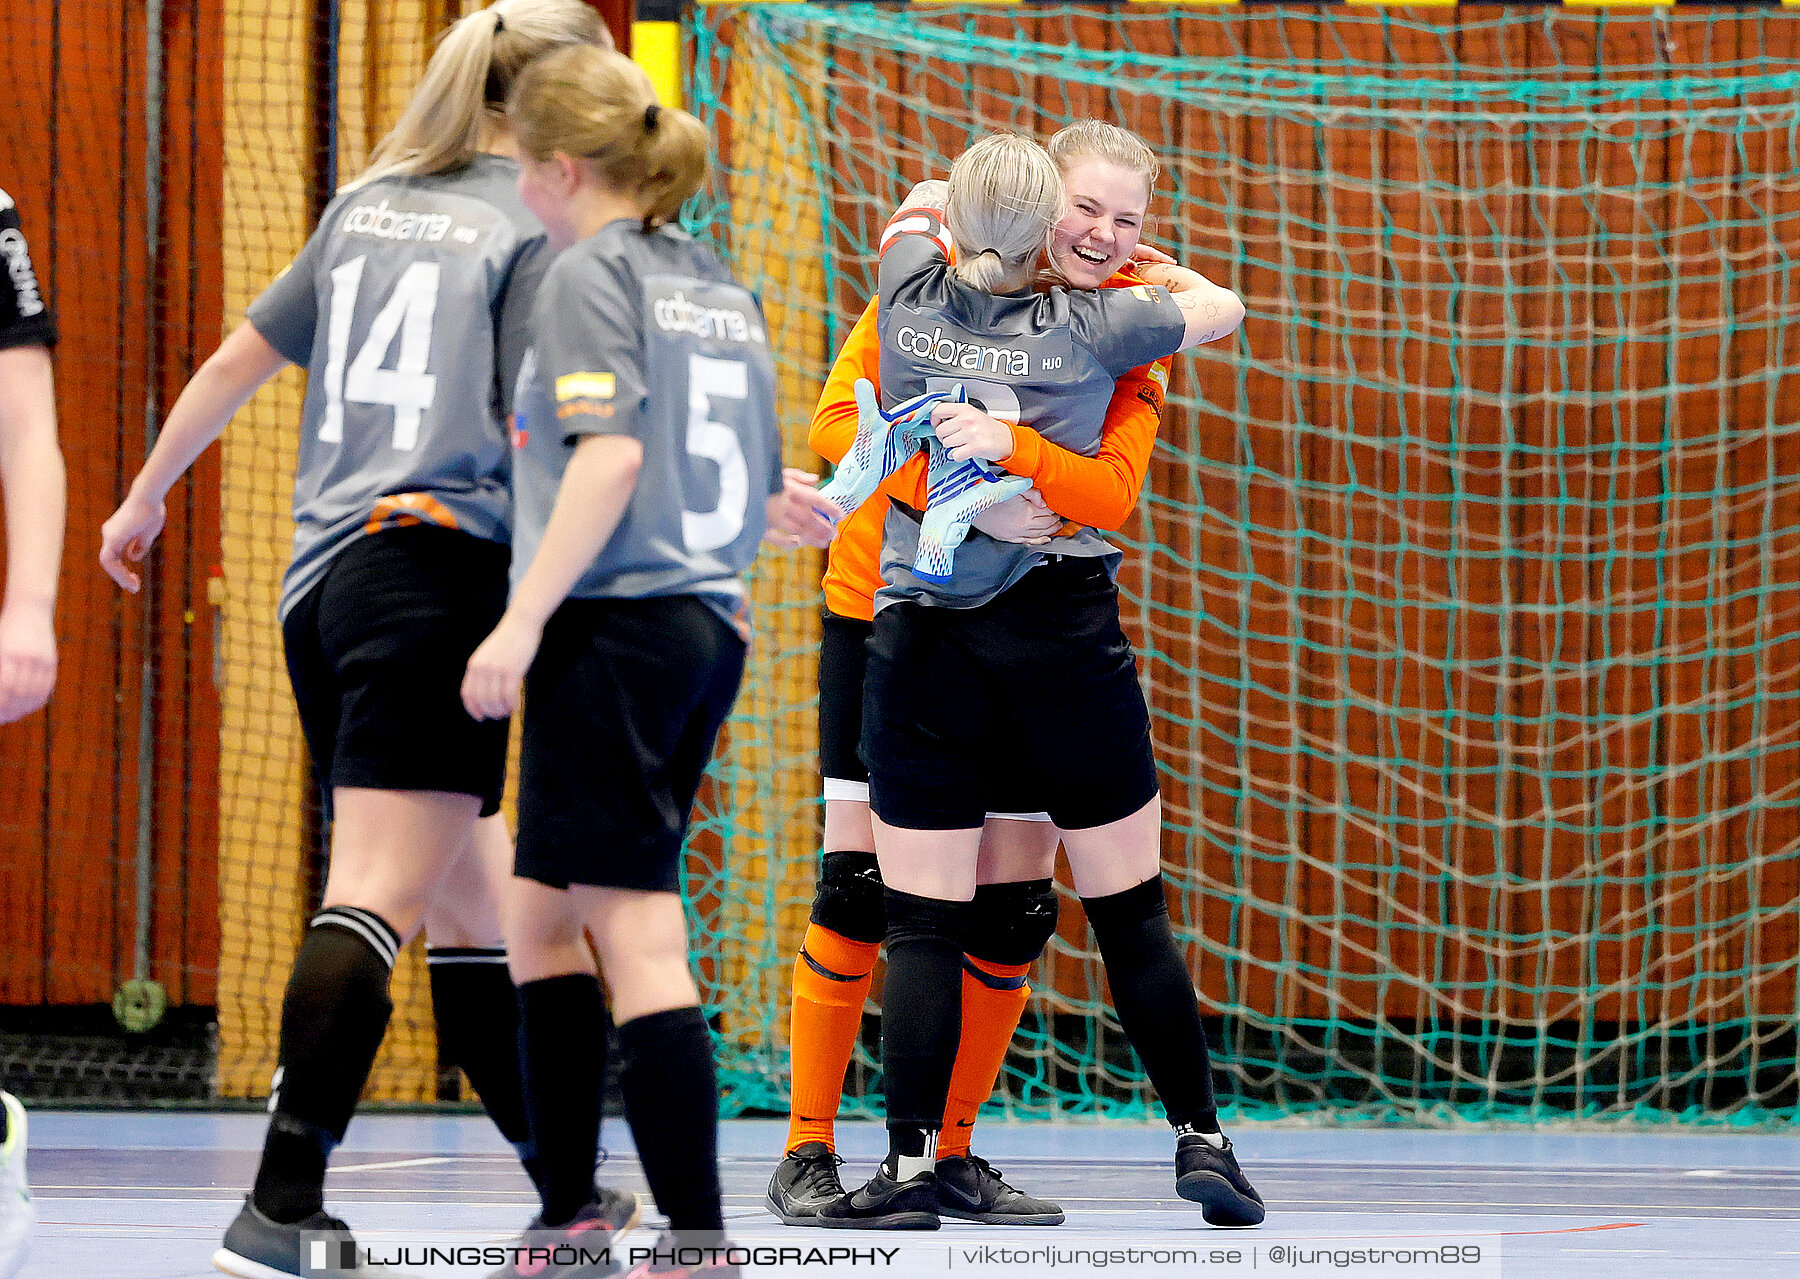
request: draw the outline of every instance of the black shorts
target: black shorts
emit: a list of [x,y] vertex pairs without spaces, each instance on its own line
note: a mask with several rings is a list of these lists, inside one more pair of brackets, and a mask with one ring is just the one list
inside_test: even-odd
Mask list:
[[556,888],[577,884],[669,892],[678,890],[682,848],[695,795],[741,681],[747,646],[731,626],[695,595],[649,598],[565,600],[546,626],[540,649],[526,679],[515,871],[519,875]]
[[870,771],[872,807],[883,822],[906,829],[970,829],[981,825],[992,794],[1004,792],[1013,811],[1044,810],[1062,830],[1085,829],[1110,823],[1137,811],[1158,793],[1147,709],[1137,680],[1134,656],[1120,625],[1116,589],[1099,559],[1070,557],[1040,565],[995,599],[975,609],[953,609],[902,602],[877,613],[866,671],[861,758]]
[[506,777],[507,721],[475,721],[464,709],[459,692],[468,658],[499,621],[507,601],[509,547],[459,531],[421,524],[361,536],[332,558],[323,578],[292,607],[282,625],[287,664],[315,774],[328,804],[332,787],[461,793],[479,796],[483,816],[497,812]]
[[826,612],[823,616],[818,668],[819,706],[819,748],[824,798],[867,801],[868,774],[857,754],[861,731],[863,686],[867,659],[867,643],[874,627],[871,623]]
[[[819,736],[823,799],[869,803],[869,774],[858,754],[862,730],[864,685],[872,623],[825,612],[823,618],[818,674],[819,688]],[[1039,821],[1049,820],[1041,808],[1029,807],[1030,779],[1016,777],[997,767],[994,791],[987,796],[987,817]]]

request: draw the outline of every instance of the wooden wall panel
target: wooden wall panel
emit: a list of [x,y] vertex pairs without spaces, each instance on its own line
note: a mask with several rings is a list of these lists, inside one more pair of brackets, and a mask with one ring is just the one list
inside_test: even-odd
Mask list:
[[[9,959],[0,969],[0,1002],[10,1005],[38,1004],[44,1001],[47,973],[45,874],[50,821],[49,716],[41,713],[0,729],[0,871],[7,888],[0,901],[0,949]],[[48,34],[54,30],[54,0],[23,0],[0,15],[4,39],[1,70],[14,93],[15,109],[0,114],[0,155],[5,156],[0,185],[14,198],[42,289],[59,312],[55,275],[56,191],[51,180],[56,161],[52,106],[57,89],[54,60],[47,55]],[[59,617],[58,641],[65,646],[73,629]],[[0,523],[0,555],[5,551],[4,525]],[[66,378],[70,364],[66,357],[61,362]]]
[[[206,580],[194,562],[217,562],[204,526],[217,501],[217,472],[204,469],[172,499],[166,540],[179,567],[141,601],[124,600],[92,563],[100,526],[144,454],[145,429],[191,366],[197,341],[216,341],[218,246],[193,223],[216,224],[216,121],[220,103],[194,53],[208,6],[177,6],[168,16],[162,205],[153,229],[147,199],[146,27],[137,8],[89,0],[82,3],[10,5],[0,17],[0,58],[19,93],[1,139],[6,184],[21,204],[44,285],[58,314],[64,340],[56,353],[59,425],[71,491],[57,624],[61,649],[58,690],[46,712],[0,734],[0,840],[9,891],[0,924],[11,961],[0,976],[0,1004],[104,1004],[135,968],[140,901],[137,874],[140,785],[149,815],[150,896],[146,901],[150,969],[177,1004],[210,1004],[217,958],[211,881],[217,741],[210,736],[210,617],[193,605]],[[139,773],[139,714],[146,661],[151,672],[153,744],[150,772]]]

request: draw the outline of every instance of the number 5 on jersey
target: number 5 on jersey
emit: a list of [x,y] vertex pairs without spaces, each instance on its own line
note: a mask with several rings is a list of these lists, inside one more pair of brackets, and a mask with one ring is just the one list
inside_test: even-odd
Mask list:
[[[427,371],[441,267],[432,261],[411,263],[372,322],[362,346],[346,368],[350,333],[367,255],[352,259],[331,271],[332,288],[327,324],[327,359],[324,375],[326,404],[317,439],[335,444],[343,441],[344,407],[347,403],[390,406],[394,412],[392,447],[409,452],[416,447],[423,414],[435,401],[436,377]],[[400,342],[395,368],[384,367],[397,332]]]
[[685,508],[682,513],[684,539],[690,552],[708,552],[731,544],[743,530],[749,498],[749,471],[736,429],[712,419],[714,415],[729,416],[729,410],[712,405],[713,398],[743,402],[748,399],[748,371],[744,361],[689,355],[689,413],[685,446],[690,455],[713,462],[719,469],[719,497],[713,510],[700,512]]

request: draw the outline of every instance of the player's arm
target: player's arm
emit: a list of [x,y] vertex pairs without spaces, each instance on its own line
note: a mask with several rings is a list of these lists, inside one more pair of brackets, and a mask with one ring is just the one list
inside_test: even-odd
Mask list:
[[1237,330],[1247,313],[1242,300],[1231,290],[1215,284],[1196,271],[1171,263],[1147,263],[1138,268],[1138,275],[1149,283],[1167,288],[1183,315],[1185,326],[1180,349],[1224,338]]
[[565,255],[550,267],[533,310],[539,378],[552,389],[558,428],[573,445],[541,543],[515,588],[500,622],[470,657],[460,692],[467,711],[477,719],[505,718],[520,705],[523,679],[537,653],[545,624],[607,545],[631,505],[643,461],[647,400],[641,294],[614,265]]
[[141,563],[163,527],[166,516],[164,501],[170,488],[223,431],[234,415],[263,384],[290,362],[248,320],[237,327],[198,370],[179,396],[150,453],[121,505],[103,525],[99,564],[120,587],[136,593],[141,579],[125,562]]
[[584,434],[578,439],[564,473],[542,543],[511,598],[505,615],[514,622],[539,631],[611,540],[634,495],[644,455],[643,441],[625,434]]
[[955,249],[943,215],[947,196],[947,182],[929,181],[918,184],[885,226],[878,247],[878,304],[883,308],[948,265]]
[[1010,473],[1029,478],[1048,509],[1074,523],[1104,529],[1119,528],[1135,507],[1159,426],[1168,361],[1128,371],[1117,380],[1096,454],[1090,458],[1052,443],[1031,427],[997,420],[969,405],[940,405],[933,415],[940,436],[951,449],[951,458],[978,457],[995,463]]
[[1052,510],[1077,524],[1105,530],[1119,529],[1137,505],[1160,424],[1169,361],[1165,360],[1131,370],[1118,379],[1106,413],[1099,449],[1092,458],[1056,445],[1031,428],[1023,425],[1013,426],[1014,452],[997,463],[1011,474],[1027,476]]
[[477,719],[504,718],[518,709],[523,679],[541,642],[544,625],[603,550],[623,518],[633,496],[643,457],[643,443],[630,435],[583,435],[569,460],[541,544],[512,595],[501,621],[471,656],[462,686],[462,698],[469,713]]
[[0,232],[8,240],[8,270],[0,273],[0,505],[4,505],[7,548],[4,593],[0,598],[0,723],[11,722],[40,708],[48,698],[56,677],[54,608],[66,512],[66,476],[56,437],[53,378],[49,351],[58,339],[54,319],[41,291],[16,207],[9,194],[0,190]]
[[66,476],[56,436],[52,366],[48,349],[38,343],[0,348],[0,496],[4,503],[7,549],[4,597],[0,599],[0,723],[9,723],[42,707],[55,684],[56,656],[53,616],[65,521]]

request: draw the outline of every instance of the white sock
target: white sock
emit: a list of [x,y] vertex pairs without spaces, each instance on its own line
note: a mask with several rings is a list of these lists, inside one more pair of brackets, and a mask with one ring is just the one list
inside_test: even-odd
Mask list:
[[895,1169],[892,1175],[895,1181],[904,1182],[921,1173],[935,1170],[937,1145],[939,1135],[936,1131],[928,1130],[925,1135],[925,1148],[920,1156],[894,1155]]
[[1212,1149],[1221,1150],[1225,1148],[1225,1139],[1222,1132],[1202,1132],[1190,1124],[1183,1124],[1176,1128],[1178,1139],[1189,1134],[1200,1136]]

